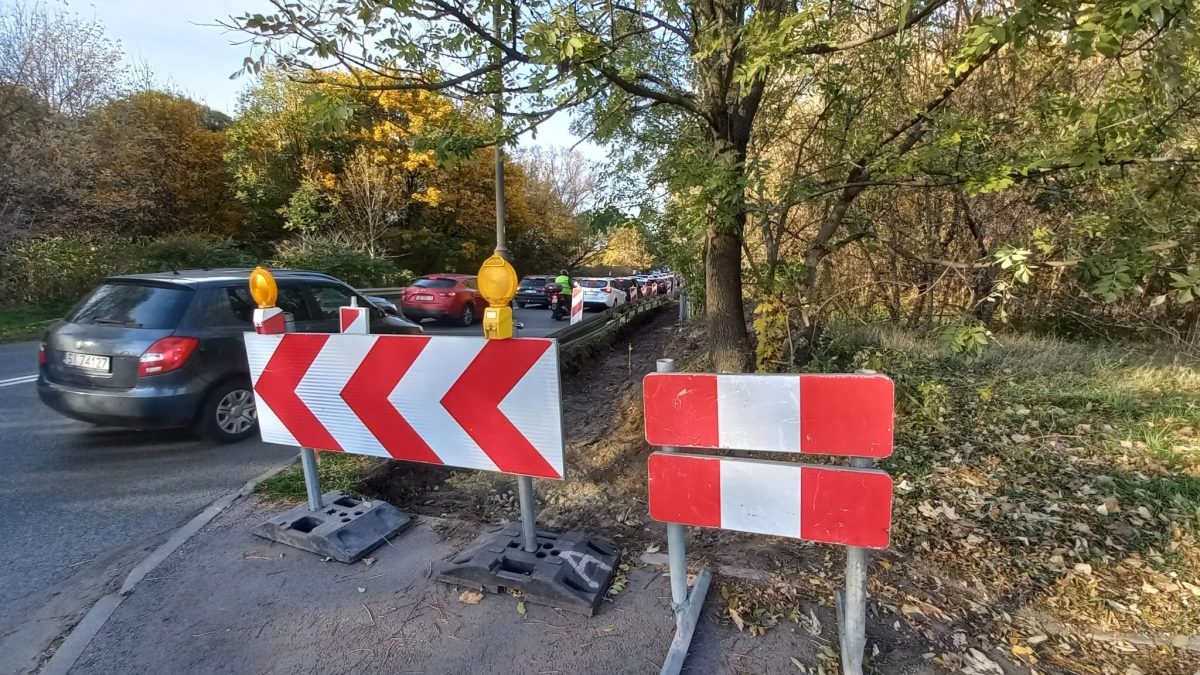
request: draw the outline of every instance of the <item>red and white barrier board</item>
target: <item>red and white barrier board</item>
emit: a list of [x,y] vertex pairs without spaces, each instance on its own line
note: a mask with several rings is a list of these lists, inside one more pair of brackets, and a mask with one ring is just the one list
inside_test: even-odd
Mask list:
[[282,335],[244,335],[263,441],[267,442],[515,474],[561,479],[564,471],[563,439],[557,346],[554,340],[538,338],[495,340],[474,337],[290,333]]
[[582,322],[584,305],[584,292],[583,288],[576,286],[571,291],[570,319],[569,324],[573,325]]
[[811,541],[878,549],[887,548],[889,541],[892,494],[892,482],[887,473],[878,470],[808,465],[696,455],[656,452],[649,457],[649,509],[651,517],[659,521],[796,538]]
[[369,323],[369,310],[365,307],[350,306],[339,308],[339,323],[340,333],[347,334],[367,334],[370,332]]
[[651,445],[698,448],[717,448],[880,458],[891,455],[893,442],[893,383],[887,376],[854,374],[740,375],[649,373],[644,380],[646,438]]

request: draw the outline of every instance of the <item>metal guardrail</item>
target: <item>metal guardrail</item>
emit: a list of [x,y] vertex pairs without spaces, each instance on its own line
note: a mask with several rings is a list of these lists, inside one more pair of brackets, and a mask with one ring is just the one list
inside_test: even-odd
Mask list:
[[590,343],[596,338],[617,332],[637,319],[666,305],[676,298],[678,292],[674,291],[668,294],[606,310],[580,323],[566,327],[547,336],[559,340],[560,350],[566,351]]
[[[644,314],[659,309],[679,296],[678,289],[664,295],[659,295],[649,299],[621,305],[590,316],[580,323],[567,326],[546,336],[559,340],[560,350],[568,351],[579,345],[589,343],[596,337],[616,332]],[[404,287],[357,289],[365,295],[382,297],[388,299],[403,295]]]

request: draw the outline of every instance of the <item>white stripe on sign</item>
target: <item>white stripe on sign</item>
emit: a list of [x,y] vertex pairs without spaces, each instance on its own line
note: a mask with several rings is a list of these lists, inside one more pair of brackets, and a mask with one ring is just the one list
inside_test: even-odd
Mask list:
[[356,447],[356,454],[391,458],[390,454],[364,426],[357,415],[346,403],[341,393],[363,359],[375,344],[376,336],[366,335],[353,335],[345,338],[336,343],[327,342],[295,389],[296,393],[310,410],[319,411],[321,423],[334,439],[343,447]]
[[435,448],[443,463],[454,466],[493,471],[499,471],[496,465],[441,404],[443,397],[454,385],[485,344],[477,339],[439,336],[430,340],[389,398],[393,405],[430,447]]
[[38,379],[39,375],[32,375],[28,376],[24,376],[0,380],[0,387],[10,386],[34,382]]
[[720,447],[730,449],[779,449],[794,452],[800,448],[800,389],[798,379],[793,375],[768,375],[749,377],[738,375],[718,375],[716,379],[718,405],[717,410]]
[[720,466],[720,489],[722,528],[748,532],[800,538],[800,514],[801,466],[797,464],[772,464],[769,471],[762,471],[762,465],[748,462],[722,462]]
[[[256,395],[256,411],[261,437],[264,442],[291,445],[300,445],[268,404],[262,397]],[[252,383],[257,382],[275,350],[282,338],[282,333],[266,336],[261,336],[261,339],[244,339]],[[256,334],[246,334],[260,337]]]

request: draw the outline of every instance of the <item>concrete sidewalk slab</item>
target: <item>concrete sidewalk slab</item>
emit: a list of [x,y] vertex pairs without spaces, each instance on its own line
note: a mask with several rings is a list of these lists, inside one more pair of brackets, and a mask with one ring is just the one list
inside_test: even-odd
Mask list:
[[294,672],[421,673],[656,672],[673,634],[668,588],[658,579],[643,589],[654,573],[650,569],[636,571],[628,589],[591,619],[528,603],[520,615],[516,597],[489,594],[477,605],[461,603],[458,588],[436,581],[432,571],[474,538],[483,528],[453,521],[420,518],[404,535],[374,552],[375,564],[344,565],[255,538],[250,530],[277,509],[252,498],[235,505],[161,565],[123,604],[85,651],[72,673],[155,672],[204,673]]
[[[461,602],[459,589],[436,580],[436,570],[484,530],[483,526],[439,519],[419,518],[403,535],[372,553],[373,564],[346,565],[254,537],[253,527],[282,509],[253,497],[236,502],[155,569],[120,606],[83,652],[72,673],[405,673],[497,675],[515,673],[657,673],[674,634],[668,579],[654,566],[631,570],[626,588],[590,618],[529,603],[518,613],[518,600],[510,595],[486,595],[477,605]],[[793,659],[816,666],[820,644],[783,625],[758,638],[736,631],[720,620],[723,610],[715,588],[697,630],[685,673],[798,673]]]

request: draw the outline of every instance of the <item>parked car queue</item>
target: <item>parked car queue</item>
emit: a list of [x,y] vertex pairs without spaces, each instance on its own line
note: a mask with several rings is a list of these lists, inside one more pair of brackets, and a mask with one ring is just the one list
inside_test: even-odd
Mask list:
[[[48,327],[39,346],[37,391],[42,402],[63,415],[92,424],[142,429],[188,427],[207,439],[228,443],[246,438],[257,430],[257,415],[242,336],[250,327],[254,304],[248,293],[249,269],[205,269],[109,277],[77,303],[64,318]],[[338,309],[354,303],[368,308],[372,334],[421,334],[420,321],[430,319],[468,326],[479,320],[486,306],[473,275],[437,274],[422,276],[402,292],[400,308],[383,298],[365,295],[332,276],[306,271],[278,270],[279,304],[295,331],[333,333],[339,330]],[[669,291],[679,283],[677,277],[662,274],[631,277],[590,277],[571,281],[583,290],[585,307],[611,308]],[[534,274],[522,280],[515,303],[518,307],[549,305],[546,288],[552,277]]]

